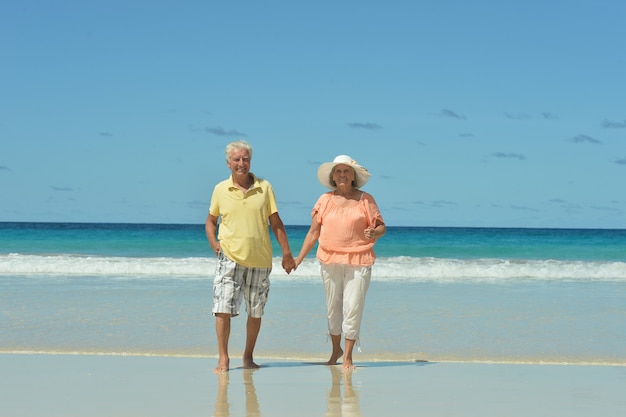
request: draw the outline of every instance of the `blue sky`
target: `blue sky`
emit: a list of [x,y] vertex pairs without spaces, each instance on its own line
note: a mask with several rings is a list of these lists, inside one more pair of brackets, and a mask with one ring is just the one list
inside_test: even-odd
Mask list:
[[399,226],[452,226],[626,228],[626,2],[621,0],[537,1],[177,1],[42,1],[24,0],[0,4],[0,221],[204,223],[213,185],[229,175],[222,152],[227,142],[245,137],[254,147],[252,171],[270,181],[276,190],[281,216],[286,224],[309,224],[311,206],[325,189],[316,180],[317,166],[339,154],[349,154],[374,174],[364,189],[375,196],[387,224]]

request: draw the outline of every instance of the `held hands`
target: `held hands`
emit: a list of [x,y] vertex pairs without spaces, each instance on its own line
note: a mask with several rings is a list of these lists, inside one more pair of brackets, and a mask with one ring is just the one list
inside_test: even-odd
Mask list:
[[287,255],[284,255],[282,259],[282,266],[286,273],[288,274],[297,268],[296,262],[291,254]]

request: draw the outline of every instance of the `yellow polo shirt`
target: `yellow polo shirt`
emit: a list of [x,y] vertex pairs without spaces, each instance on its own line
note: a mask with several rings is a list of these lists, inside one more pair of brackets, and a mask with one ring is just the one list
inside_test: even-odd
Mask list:
[[254,184],[245,194],[235,186],[232,177],[217,184],[213,191],[209,211],[212,216],[219,217],[218,236],[222,250],[226,256],[241,265],[248,267],[272,268],[272,247],[269,232],[269,216],[278,211],[274,193],[271,185],[268,181],[258,178],[252,174],[254,179]]

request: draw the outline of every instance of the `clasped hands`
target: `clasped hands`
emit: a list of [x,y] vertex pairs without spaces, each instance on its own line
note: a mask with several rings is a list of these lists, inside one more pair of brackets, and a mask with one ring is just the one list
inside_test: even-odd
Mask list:
[[296,270],[297,266],[295,260],[291,254],[287,255],[284,255],[282,259],[282,266],[286,273],[289,274],[294,270]]

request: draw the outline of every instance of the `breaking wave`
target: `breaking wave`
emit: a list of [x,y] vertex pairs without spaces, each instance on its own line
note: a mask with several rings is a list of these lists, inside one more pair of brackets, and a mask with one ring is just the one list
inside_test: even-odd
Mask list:
[[[521,260],[485,259],[459,259],[412,257],[382,257],[377,259],[373,272],[373,280],[385,281],[434,282],[461,282],[465,281],[486,282],[503,282],[520,279],[546,281],[605,281],[626,282],[626,262],[608,261]],[[202,257],[179,258],[167,257],[119,257],[70,255],[62,254],[40,255],[9,254],[0,256],[0,276],[98,277],[107,277],[133,279],[158,278],[195,279],[213,278],[215,267],[215,259]],[[295,271],[288,276],[281,268],[281,258],[274,258],[272,280],[317,280],[319,276],[318,262],[313,258],[309,258]]]

